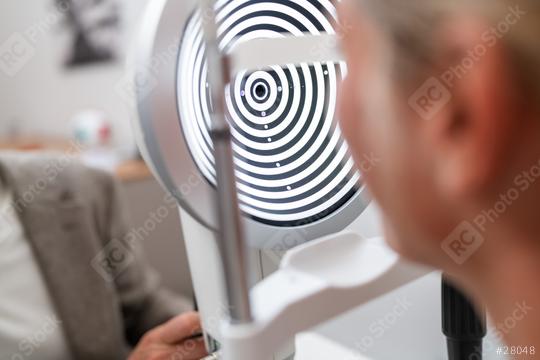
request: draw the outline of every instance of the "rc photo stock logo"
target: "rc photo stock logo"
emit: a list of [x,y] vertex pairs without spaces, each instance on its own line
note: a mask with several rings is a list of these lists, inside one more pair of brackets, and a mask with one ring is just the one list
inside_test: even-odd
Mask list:
[[512,185],[503,192],[498,195],[495,201],[489,209],[485,209],[481,211],[470,221],[464,221],[457,226],[454,230],[441,244],[442,248],[457,264],[462,265],[481,247],[485,240],[483,234],[485,234],[489,226],[496,224],[527,191],[536,183],[540,180],[540,158],[533,165],[527,169],[522,171],[514,177]]
[[409,104],[413,110],[419,114],[424,120],[431,120],[444,106],[450,102],[451,98],[451,94],[447,87],[438,79],[434,77],[431,77],[409,98]]
[[9,77],[13,77],[19,73],[34,56],[36,52],[34,47],[28,39],[20,33],[14,33],[4,42],[0,46],[0,70]]
[[13,33],[6,39],[0,39],[0,55],[0,71],[10,77],[16,76],[30,61],[36,54],[36,47],[40,39],[58,24],[70,10],[70,3],[66,2],[66,4],[59,4],[51,11],[49,11],[25,29]]
[[129,64],[126,71],[116,84],[115,89],[118,95],[128,104],[131,105],[135,96],[140,100],[146,99],[159,85],[158,77],[160,72],[168,65],[173,64],[176,60],[180,42],[180,38],[175,38],[165,49],[158,53],[154,54],[146,64]]
[[93,259],[91,263],[92,266],[106,281],[111,282],[125,270],[126,270],[131,263],[135,260],[135,256],[132,254],[131,250],[120,241],[114,238],[110,243],[105,246]]
[[466,52],[459,62],[445,71],[438,77],[431,77],[421,85],[419,89],[414,92],[408,101],[409,106],[420,116],[425,120],[431,120],[449,103],[452,97],[451,90],[454,86],[456,82],[466,77],[488,52],[492,48],[504,37],[509,33],[514,25],[516,25],[527,12],[520,8],[518,4],[514,6],[509,6],[503,18],[495,25],[485,30],[480,36],[478,43]]
[[279,266],[283,257],[288,250],[305,243],[307,234],[304,230],[300,229],[293,229],[283,232],[277,232],[273,235],[264,243],[263,248],[263,254],[276,265]]
[[127,71],[121,79],[117,83],[115,87],[116,92],[126,104],[132,104],[136,96],[140,101],[148,97],[158,85],[158,81],[155,73],[150,67],[146,67],[130,71]]
[[454,229],[454,230],[442,243],[442,248],[453,261],[460,265],[464,264],[482,245],[485,240],[480,231],[471,223],[467,221],[464,221]]

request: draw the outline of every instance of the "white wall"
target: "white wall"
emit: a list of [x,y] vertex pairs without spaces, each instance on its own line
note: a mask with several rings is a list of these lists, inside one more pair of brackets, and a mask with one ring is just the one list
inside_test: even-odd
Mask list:
[[[69,70],[62,67],[67,40],[67,34],[61,22],[61,14],[53,5],[54,0],[1,0],[0,5],[0,47],[20,33],[30,46],[26,54],[33,54],[27,61],[21,61],[22,69],[13,76],[8,75],[0,69],[0,136],[8,134],[15,122],[24,134],[38,134],[64,136],[69,134],[68,120],[79,110],[90,107],[103,110],[113,122],[116,144],[125,150],[134,148],[129,116],[131,112],[123,97],[118,94],[115,87],[124,74],[124,59],[120,59],[118,63],[93,66]],[[136,40],[136,34],[144,6],[148,0],[118,0],[121,6],[123,39],[122,52]]]

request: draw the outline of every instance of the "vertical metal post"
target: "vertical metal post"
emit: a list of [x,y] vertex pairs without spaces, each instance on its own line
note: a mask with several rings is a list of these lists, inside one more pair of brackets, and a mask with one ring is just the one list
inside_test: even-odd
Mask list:
[[252,321],[247,275],[247,265],[244,236],[237,196],[236,179],[231,141],[231,135],[230,126],[226,118],[225,93],[225,87],[230,81],[230,73],[227,56],[223,55],[219,48],[214,6],[216,0],[201,0],[201,15],[204,32],[206,55],[208,67],[208,79],[213,110],[210,132],[213,141],[217,183],[217,207],[219,218],[219,231],[221,255],[222,255],[230,320],[234,323],[246,323]]

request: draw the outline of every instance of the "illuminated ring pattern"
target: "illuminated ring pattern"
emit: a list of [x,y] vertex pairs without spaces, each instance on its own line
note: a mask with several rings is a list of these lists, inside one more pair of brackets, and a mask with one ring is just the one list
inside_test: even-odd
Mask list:
[[[278,226],[298,226],[322,219],[341,207],[358,191],[360,178],[335,118],[337,85],[346,72],[345,63],[318,63],[293,65],[249,72],[244,71],[235,76],[227,90],[228,119],[231,125],[240,204],[243,212],[257,221]],[[336,11],[330,0],[219,0],[216,4],[220,47],[229,51],[239,42],[259,38],[274,38],[289,34],[300,36],[304,33],[335,33]],[[184,31],[178,62],[178,109],[185,138],[196,164],[210,184],[216,185],[212,142],[209,133],[211,107],[200,14],[196,12],[188,22]]]

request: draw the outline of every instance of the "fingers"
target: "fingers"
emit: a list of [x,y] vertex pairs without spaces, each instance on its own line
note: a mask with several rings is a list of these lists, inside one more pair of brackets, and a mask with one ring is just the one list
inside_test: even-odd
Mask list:
[[175,346],[169,345],[170,346],[151,344],[153,345],[147,345],[137,349],[130,355],[129,360],[199,360],[205,357],[207,354],[203,339],[197,339],[195,340],[187,340],[180,345]]
[[201,332],[200,316],[194,312],[190,312],[178,316],[170,320],[156,329],[156,338],[161,342],[165,344],[174,345],[180,344],[189,337]]
[[207,355],[207,353],[204,342],[203,338],[193,339],[187,340],[180,345],[176,347],[174,354],[171,356],[170,360],[199,360]]
[[207,354],[203,337],[193,338],[189,338],[201,332],[200,318],[197,313],[191,312],[176,317],[170,320],[166,323],[148,332],[139,343],[129,359],[132,360],[147,360],[151,359],[162,360],[198,360],[205,357]]

